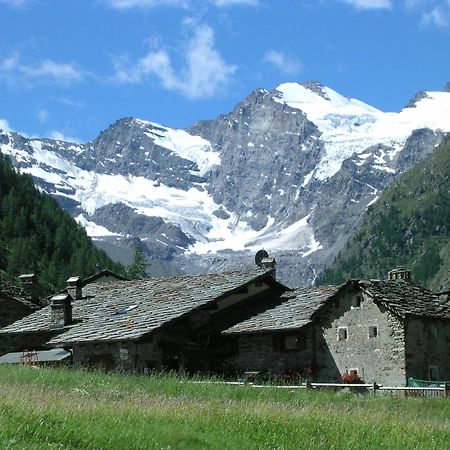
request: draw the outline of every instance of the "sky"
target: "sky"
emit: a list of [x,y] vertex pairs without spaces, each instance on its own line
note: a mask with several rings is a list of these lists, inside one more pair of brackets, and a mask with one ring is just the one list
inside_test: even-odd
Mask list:
[[420,90],[441,90],[450,79],[450,0],[75,0],[0,0],[0,128],[16,131],[30,137],[48,137],[83,142],[90,141],[119,118],[132,116],[173,127],[186,128],[200,120],[213,119],[230,111],[257,87],[271,90],[283,82],[317,80],[346,96],[359,99],[385,111],[399,111]]

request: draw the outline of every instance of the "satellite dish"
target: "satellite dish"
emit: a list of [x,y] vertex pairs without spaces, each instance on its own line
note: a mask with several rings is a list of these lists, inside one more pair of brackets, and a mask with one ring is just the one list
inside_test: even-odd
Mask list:
[[257,252],[255,256],[255,261],[256,265],[261,267],[262,265],[262,260],[269,257],[268,252],[263,249]]

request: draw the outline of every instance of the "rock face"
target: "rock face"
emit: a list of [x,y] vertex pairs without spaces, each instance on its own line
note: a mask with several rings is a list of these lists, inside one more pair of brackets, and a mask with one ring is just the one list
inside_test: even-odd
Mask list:
[[0,132],[0,150],[10,155],[18,170],[32,174],[38,186],[58,199],[77,219],[95,240],[112,255],[128,262],[137,238],[141,241],[161,274],[223,270],[252,266],[254,252],[263,247],[279,260],[278,274],[281,281],[293,286],[310,284],[343,247],[369,206],[377,200],[382,190],[399,175],[429,154],[450,129],[450,92],[421,92],[400,113],[385,113],[357,100],[346,98],[318,82],[282,84],[272,92],[256,89],[230,113],[213,120],[199,122],[186,131],[173,129],[154,123],[132,118],[120,119],[90,143],[76,144],[59,141],[28,139],[12,132]]

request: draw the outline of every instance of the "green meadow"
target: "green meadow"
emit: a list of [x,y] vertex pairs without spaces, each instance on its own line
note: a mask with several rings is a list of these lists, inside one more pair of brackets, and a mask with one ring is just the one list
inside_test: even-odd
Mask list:
[[450,399],[404,398],[329,392],[267,388],[262,389],[214,383],[195,383],[190,379],[174,375],[135,376],[110,373],[79,371],[63,368],[53,369],[18,366],[2,366],[0,370],[0,449],[314,449],[450,449]]

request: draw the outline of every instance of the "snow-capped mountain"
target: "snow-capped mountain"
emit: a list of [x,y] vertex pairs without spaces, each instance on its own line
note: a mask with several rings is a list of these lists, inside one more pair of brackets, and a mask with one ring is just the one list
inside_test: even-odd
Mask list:
[[263,247],[279,257],[281,279],[292,285],[309,283],[343,246],[368,206],[376,201],[381,191],[399,174],[431,152],[450,128],[450,92],[421,92],[400,113],[386,113],[357,100],[347,98],[316,82],[282,84],[273,91],[255,90],[230,113],[214,120],[201,122],[184,131],[133,118],[119,120],[90,143],[76,144],[46,139],[28,139],[12,132],[0,132],[0,150],[9,155],[20,170],[31,174],[40,188],[56,197],[102,246],[109,250],[134,237],[139,237],[152,257],[164,262],[176,261],[178,268],[191,272],[235,267],[251,261],[250,254]]

